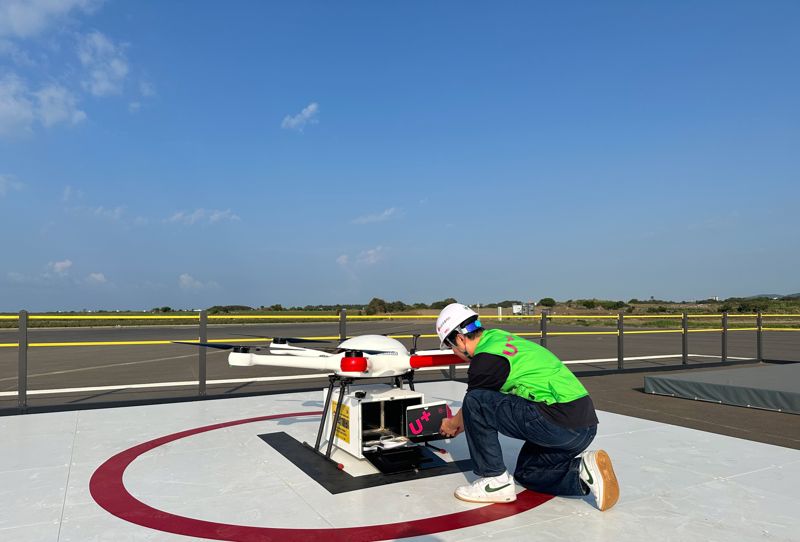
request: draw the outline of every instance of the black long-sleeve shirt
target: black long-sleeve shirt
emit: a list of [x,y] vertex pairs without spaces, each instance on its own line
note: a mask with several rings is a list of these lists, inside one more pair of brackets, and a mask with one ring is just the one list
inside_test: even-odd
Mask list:
[[[479,353],[470,360],[468,372],[468,391],[475,389],[485,389],[499,391],[505,383],[510,373],[510,362],[504,357],[486,353]],[[591,399],[588,395],[567,403],[556,403],[549,405],[543,402],[533,402],[542,414],[555,423],[567,428],[576,429],[587,427],[598,423],[596,413]]]

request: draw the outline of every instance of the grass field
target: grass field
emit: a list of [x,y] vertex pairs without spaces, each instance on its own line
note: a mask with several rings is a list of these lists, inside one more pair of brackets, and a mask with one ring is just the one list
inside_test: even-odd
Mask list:
[[[168,313],[132,312],[89,312],[28,314],[28,326],[33,328],[44,327],[111,327],[153,325],[189,325],[199,322],[200,312],[190,311],[177,311]],[[208,314],[209,322],[218,323],[281,322],[300,322],[329,321],[337,319],[338,315],[332,311],[246,311],[246,312],[222,314]],[[17,314],[4,313],[0,315],[0,328],[17,328]]]

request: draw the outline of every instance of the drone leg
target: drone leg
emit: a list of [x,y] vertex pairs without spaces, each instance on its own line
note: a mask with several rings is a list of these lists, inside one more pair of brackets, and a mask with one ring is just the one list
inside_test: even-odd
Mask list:
[[415,391],[414,382],[414,374],[413,370],[411,371],[410,371],[405,375],[406,379],[407,382],[411,391]]
[[343,404],[343,400],[344,392],[348,382],[345,380],[341,380],[340,385],[339,398],[333,421],[329,440],[325,456],[330,459],[334,440]]
[[403,389],[402,377],[400,376],[395,376],[394,379],[394,386],[399,389]]
[[329,375],[329,379],[330,383],[329,385],[324,408],[316,440],[314,449],[318,452],[320,445],[325,422],[330,405],[335,382],[337,379],[336,375]]

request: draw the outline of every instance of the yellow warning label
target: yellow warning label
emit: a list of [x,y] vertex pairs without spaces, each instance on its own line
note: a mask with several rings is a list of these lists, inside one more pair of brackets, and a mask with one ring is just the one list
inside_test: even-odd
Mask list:
[[[349,405],[342,405],[340,415],[336,429],[336,437],[341,440],[349,444],[350,442],[350,428]],[[332,401],[332,407],[330,415],[334,417],[338,404],[336,401]]]

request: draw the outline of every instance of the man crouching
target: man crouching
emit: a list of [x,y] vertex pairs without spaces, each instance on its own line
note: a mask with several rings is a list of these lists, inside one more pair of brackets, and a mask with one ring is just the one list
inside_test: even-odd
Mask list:
[[[479,478],[471,484],[458,487],[454,496],[467,502],[494,503],[513,502],[516,498],[515,481],[528,489],[558,496],[583,496],[592,493],[601,512],[611,508],[619,499],[619,487],[609,455],[603,450],[585,451],[596,435],[598,421],[592,401],[587,391],[571,371],[549,350],[513,334],[497,329],[483,329],[476,313],[464,305],[453,303],[444,308],[437,319],[436,329],[443,348],[450,347],[458,357],[469,362],[467,392],[459,412],[441,423],[440,433],[451,438],[465,431],[474,472]],[[512,478],[506,470],[498,434],[524,441]]]

